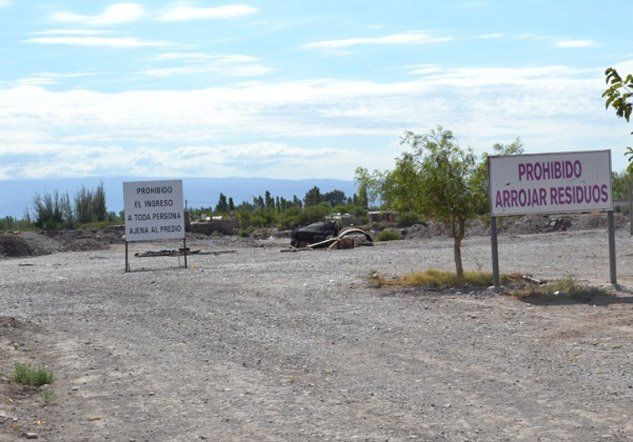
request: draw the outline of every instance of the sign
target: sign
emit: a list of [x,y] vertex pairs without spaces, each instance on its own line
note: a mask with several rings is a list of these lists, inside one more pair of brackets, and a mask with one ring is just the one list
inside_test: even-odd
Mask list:
[[148,241],[174,239],[185,239],[185,231],[182,180],[123,182],[126,242]]
[[519,215],[546,214],[572,212],[597,211],[613,211],[611,179],[611,150],[598,151],[498,156],[489,156],[489,192],[492,217]]

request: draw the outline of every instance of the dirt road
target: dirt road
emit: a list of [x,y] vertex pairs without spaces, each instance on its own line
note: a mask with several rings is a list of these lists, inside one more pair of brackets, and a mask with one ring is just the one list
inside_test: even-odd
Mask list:
[[[366,277],[372,270],[391,276],[423,268],[451,268],[452,243],[442,239],[399,241],[354,250],[280,253],[281,241],[260,248],[242,247],[236,254],[191,257],[189,271],[175,268],[176,258],[132,259],[133,273],[124,274],[122,248],[93,252],[61,253],[37,258],[0,260],[0,316],[17,318],[21,323],[0,327],[0,373],[8,376],[15,361],[45,362],[57,376],[53,386],[58,398],[46,407],[39,394],[19,391],[0,377],[0,439],[17,439],[23,431],[33,431],[46,440],[436,440],[633,440],[633,296],[622,293],[602,304],[532,305],[493,293],[446,293],[370,288]],[[608,281],[607,240],[603,230],[500,238],[502,271],[530,272],[541,279],[571,275],[597,284]],[[465,267],[489,269],[489,239],[480,237],[464,241]],[[621,231],[617,239],[621,283],[633,287],[632,240]],[[208,250],[227,247],[216,240],[196,244]]]

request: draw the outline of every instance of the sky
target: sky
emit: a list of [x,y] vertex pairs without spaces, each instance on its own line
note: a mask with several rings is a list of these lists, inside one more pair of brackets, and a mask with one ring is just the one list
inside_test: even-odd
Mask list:
[[603,106],[604,71],[609,65],[633,74],[629,1],[453,0],[336,0],[140,1],[136,2],[0,0],[0,180],[75,177],[145,176],[184,177],[353,178],[356,166],[382,170],[393,166],[395,157],[404,149],[398,142],[405,129],[424,134],[438,125],[453,131],[460,145],[481,154],[495,143],[509,143],[520,136],[528,153],[612,148],[614,170],[625,169],[625,147],[633,144],[632,127]]

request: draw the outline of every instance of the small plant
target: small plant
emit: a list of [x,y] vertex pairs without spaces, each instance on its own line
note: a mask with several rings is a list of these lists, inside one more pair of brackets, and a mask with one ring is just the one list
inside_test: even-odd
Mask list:
[[[459,287],[468,285],[479,287],[487,287],[493,285],[493,277],[491,273],[478,271],[470,271],[464,272],[463,278],[459,278],[456,273],[436,270],[425,270],[397,277],[393,279],[388,279],[375,272],[370,273],[370,278],[373,283],[379,286],[423,287],[436,288]],[[520,275],[510,275],[504,274],[500,276],[500,282],[503,284],[520,279]]]
[[49,403],[55,402],[57,399],[57,395],[55,391],[51,389],[45,388],[42,391],[42,398],[44,402],[48,404]]
[[13,380],[17,383],[34,386],[40,386],[52,383],[54,378],[52,372],[42,366],[33,368],[27,364],[15,363],[14,369]]
[[390,229],[385,229],[377,234],[374,238],[378,241],[384,241],[401,240],[402,236],[400,232],[396,230]]
[[606,297],[610,295],[606,290],[580,283],[570,277],[555,281],[542,286],[532,285],[526,288],[511,291],[509,294],[523,301],[541,302],[564,301],[589,302],[598,297]]

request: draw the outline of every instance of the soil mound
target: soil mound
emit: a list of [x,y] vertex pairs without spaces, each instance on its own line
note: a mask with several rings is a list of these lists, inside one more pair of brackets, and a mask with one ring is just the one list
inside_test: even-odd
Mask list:
[[72,240],[65,245],[64,250],[69,251],[86,251],[101,250],[105,250],[110,248],[110,244],[105,242],[99,241],[95,239],[89,238],[82,238],[78,239]]
[[10,234],[0,235],[0,255],[11,257],[33,256],[32,250],[26,241],[16,235]]
[[43,235],[33,232],[22,232],[15,234],[8,234],[0,235],[0,255],[10,257],[19,257],[32,256],[47,255],[55,252],[61,250],[60,244],[53,240]]

